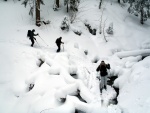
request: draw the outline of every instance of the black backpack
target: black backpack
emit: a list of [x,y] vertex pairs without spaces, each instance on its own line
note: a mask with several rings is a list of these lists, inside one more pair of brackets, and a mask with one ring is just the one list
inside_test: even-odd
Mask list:
[[27,35],[27,37],[30,37],[31,35],[31,30],[28,30]]
[[59,39],[56,39],[55,43],[58,44],[59,43]]

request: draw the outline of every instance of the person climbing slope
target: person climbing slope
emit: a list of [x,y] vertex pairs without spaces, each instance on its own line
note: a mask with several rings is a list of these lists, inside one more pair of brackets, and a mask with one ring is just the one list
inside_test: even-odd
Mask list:
[[32,48],[34,44],[34,40],[36,40],[36,38],[34,36],[40,35],[37,33],[38,34],[34,34],[35,30],[33,28],[32,32],[31,30],[28,30],[28,34],[27,35],[31,41],[31,46]]
[[104,60],[103,62],[102,60],[100,64],[97,68],[96,71],[100,71],[101,80],[100,85],[100,93],[101,91],[101,94],[103,89],[107,90],[107,76],[108,72],[107,74],[107,69],[110,69],[110,64],[105,64]]
[[61,48],[61,44],[63,44],[65,43],[61,41],[62,37],[58,37],[60,38],[57,38],[55,42],[57,46],[58,47],[57,52],[60,52]]

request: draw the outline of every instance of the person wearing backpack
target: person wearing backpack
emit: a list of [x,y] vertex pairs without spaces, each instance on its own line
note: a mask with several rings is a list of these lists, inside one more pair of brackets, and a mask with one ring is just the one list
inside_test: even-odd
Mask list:
[[57,46],[58,47],[57,52],[60,52],[61,48],[61,44],[63,44],[65,43],[61,41],[62,37],[58,37],[60,38],[57,38],[55,42]]
[[35,30],[33,28],[32,32],[31,30],[28,30],[28,34],[27,35],[31,41],[31,46],[33,47],[34,43],[34,39],[35,41],[36,39],[34,36],[40,35],[37,33],[38,34],[34,34]]
[[101,94],[103,89],[107,90],[107,76],[108,72],[107,74],[107,69],[110,69],[110,64],[105,64],[104,60],[103,62],[102,60],[99,66],[98,66],[96,70],[97,72],[100,71],[101,80],[100,85],[100,93],[101,91]]

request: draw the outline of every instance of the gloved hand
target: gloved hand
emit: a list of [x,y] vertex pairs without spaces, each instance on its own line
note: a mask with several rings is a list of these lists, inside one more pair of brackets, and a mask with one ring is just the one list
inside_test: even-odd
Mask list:
[[100,77],[98,76],[95,77],[99,80],[100,80]]

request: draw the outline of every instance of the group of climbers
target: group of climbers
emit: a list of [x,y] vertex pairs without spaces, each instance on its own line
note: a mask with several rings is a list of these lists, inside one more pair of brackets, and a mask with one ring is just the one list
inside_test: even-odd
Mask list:
[[[103,61],[102,60],[99,66],[98,66],[96,70],[97,72],[100,71],[100,77],[98,78],[101,78],[100,87],[99,85],[100,89],[100,92],[101,94],[103,89],[107,90],[107,76],[108,74],[107,69],[110,69],[110,64],[107,64]],[[27,35],[31,41],[31,46],[32,48],[34,44],[34,40],[35,40],[37,39],[33,36],[37,36],[40,34],[36,33],[38,34],[34,34],[35,30],[33,29],[32,31],[30,30],[29,29]],[[58,37],[60,38],[57,38],[55,42],[58,48],[56,52],[60,52],[61,48],[61,44],[63,44],[65,43],[61,41],[62,39],[62,37]]]
[[[34,44],[36,40],[37,39],[33,36],[39,36],[38,32],[37,34],[33,33],[35,32],[34,28],[33,30],[28,30],[27,36],[27,38],[28,36],[31,41],[31,46],[32,48]],[[61,41],[62,39],[62,37],[58,37],[60,38],[57,38],[55,42],[57,46],[58,47],[57,52],[60,52],[61,48],[61,44],[63,44],[65,43]]]

